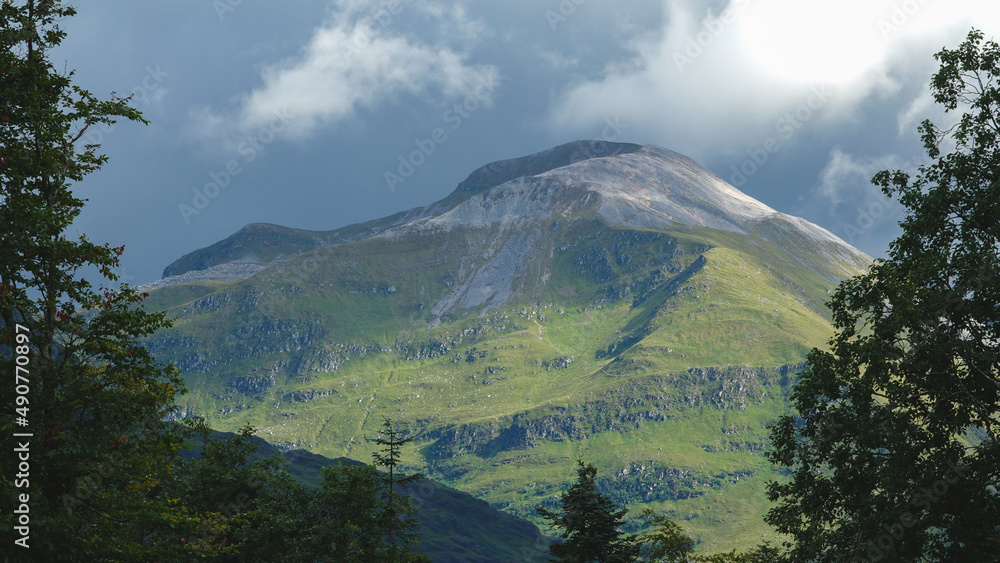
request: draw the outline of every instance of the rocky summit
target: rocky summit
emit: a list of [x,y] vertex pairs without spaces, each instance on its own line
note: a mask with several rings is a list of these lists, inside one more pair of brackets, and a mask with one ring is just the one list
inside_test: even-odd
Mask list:
[[184,370],[190,393],[183,397],[183,413],[206,416],[214,427],[231,431],[249,422],[268,440],[286,449],[303,448],[328,456],[368,459],[384,416],[402,423],[417,438],[405,456],[407,465],[508,512],[537,521],[535,506],[549,506],[574,478],[576,458],[595,463],[601,486],[617,503],[662,509],[712,549],[749,548],[764,534],[765,482],[779,477],[764,458],[768,423],[788,411],[789,388],[812,346],[823,346],[832,333],[825,301],[840,279],[862,272],[872,260],[815,224],[779,212],[744,194],[687,157],[656,146],[581,140],[525,157],[495,162],[475,170],[446,199],[388,217],[321,233],[256,223],[213,245],[179,258],[152,287],[147,307],[166,310],[178,321],[148,342],[156,355]]

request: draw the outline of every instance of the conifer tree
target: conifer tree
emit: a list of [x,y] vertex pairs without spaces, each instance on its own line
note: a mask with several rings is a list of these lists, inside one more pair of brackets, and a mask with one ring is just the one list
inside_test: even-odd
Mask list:
[[632,538],[626,537],[621,529],[626,509],[616,509],[612,501],[596,490],[596,468],[591,464],[578,460],[578,480],[560,498],[561,509],[558,513],[539,507],[538,512],[551,526],[560,530],[564,542],[552,544],[549,549],[555,563],[586,563],[596,561],[602,563],[631,563],[637,558],[639,547]]
[[383,428],[374,442],[383,448],[373,453],[374,466],[387,468],[387,474],[382,476],[382,489],[385,499],[381,520],[386,536],[388,561],[394,562],[411,561],[422,561],[427,558],[423,554],[414,551],[420,535],[415,531],[417,522],[414,516],[416,509],[408,497],[400,494],[399,488],[418,481],[423,475],[417,474],[402,476],[397,474],[397,469],[400,462],[401,448],[413,440],[412,436],[404,437],[400,431],[396,429],[391,419],[384,417]]

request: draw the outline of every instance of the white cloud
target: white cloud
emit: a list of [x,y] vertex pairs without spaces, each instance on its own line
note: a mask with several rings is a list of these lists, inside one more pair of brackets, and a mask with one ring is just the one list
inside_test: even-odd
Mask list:
[[292,137],[306,137],[323,128],[332,126],[361,108],[374,108],[401,95],[411,95],[433,99],[466,96],[480,84],[495,82],[498,70],[492,65],[470,63],[466,52],[449,45],[446,38],[433,43],[404,32],[402,19],[420,15],[435,20],[442,30],[437,36],[468,41],[471,34],[487,35],[484,23],[469,18],[461,6],[448,6],[432,1],[386,1],[338,0],[329,19],[317,28],[299,54],[263,68],[260,86],[243,96],[236,108],[224,113],[202,108],[193,114],[203,137],[218,141],[251,133],[271,123],[277,113],[293,116],[282,133]]
[[925,89],[935,64],[931,55],[945,45],[958,45],[973,24],[1000,32],[1000,3],[981,0],[956,0],[946,3],[925,0],[842,0],[836,3],[795,0],[731,0],[724,10],[714,13],[704,0],[663,0],[664,23],[659,33],[632,40],[632,57],[607,67],[598,77],[579,81],[560,92],[551,108],[548,123],[553,130],[584,133],[598,129],[607,118],[616,116],[635,126],[634,133],[698,158],[708,153],[729,150],[737,152],[771,134],[781,117],[806,101],[810,87],[822,83],[835,92],[827,105],[813,115],[809,127],[857,119],[861,103],[872,98],[886,98],[918,86]]

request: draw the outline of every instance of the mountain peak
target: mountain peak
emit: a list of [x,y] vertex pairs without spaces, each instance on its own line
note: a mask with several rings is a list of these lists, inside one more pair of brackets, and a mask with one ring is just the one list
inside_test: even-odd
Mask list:
[[492,162],[477,169],[458,185],[455,192],[477,192],[494,187],[519,177],[537,175],[581,161],[597,158],[601,158],[636,152],[642,149],[642,145],[627,143],[619,143],[597,140],[581,140],[568,143],[531,155]]
[[[493,169],[516,177],[486,189],[487,182],[446,211],[388,229],[383,236],[398,238],[425,231],[487,228],[499,240],[513,233],[520,243],[505,249],[496,271],[507,272],[503,280],[491,273],[485,286],[492,289],[476,292],[482,302],[515,275],[510,265],[521,263],[531,251],[532,242],[552,236],[547,225],[594,217],[611,228],[668,231],[706,228],[750,237],[782,250],[787,258],[833,283],[863,268],[870,259],[822,227],[778,211],[746,195],[692,159],[655,145],[600,144],[580,141],[513,161],[499,161]],[[596,149],[587,157],[579,150],[589,147]],[[532,174],[526,173],[533,167],[543,171]],[[494,182],[505,176],[497,171]]]
[[[240,264],[239,272],[253,273],[268,264],[290,258],[322,247],[381,236],[396,237],[423,230],[489,227],[511,228],[523,235],[552,220],[563,221],[582,217],[597,218],[610,227],[664,230],[679,228],[706,228],[762,237],[797,256],[803,246],[820,250],[824,260],[851,265],[836,274],[841,277],[869,259],[826,230],[799,218],[783,214],[743,193],[690,158],[658,146],[582,139],[519,158],[495,161],[474,171],[445,200],[377,220],[323,232],[304,231],[266,224],[250,224],[227,239],[182,257],[163,271],[168,284],[187,280],[177,276],[192,271],[202,271],[210,279],[232,279],[228,269],[221,278],[211,268],[228,264]],[[528,225],[541,219],[532,229]]]
[[445,213],[426,219],[426,224],[443,226],[480,225],[516,221],[527,216],[553,213],[562,215],[594,205],[599,216],[611,225],[646,228],[665,228],[682,225],[703,227],[748,234],[752,224],[782,214],[741,192],[690,158],[655,145],[641,145],[595,141],[578,141],[518,159],[494,162],[474,172],[456,191],[472,192],[467,199]]
[[748,232],[747,225],[779,214],[776,210],[748,196],[690,158],[656,145],[644,145],[638,150],[612,158],[594,161],[583,161],[545,174],[551,178],[558,177],[561,181],[585,186],[605,197],[606,203],[602,208],[602,216],[614,223],[643,227],[662,227],[674,224],[709,227],[744,233]]

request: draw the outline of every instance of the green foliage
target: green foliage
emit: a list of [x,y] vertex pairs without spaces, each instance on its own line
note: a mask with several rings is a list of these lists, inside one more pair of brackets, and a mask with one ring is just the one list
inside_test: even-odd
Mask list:
[[374,442],[383,448],[373,453],[373,459],[376,467],[384,467],[389,471],[379,479],[380,491],[385,498],[384,505],[379,514],[380,530],[384,531],[386,538],[386,552],[384,560],[392,562],[419,561],[423,559],[420,554],[413,553],[413,549],[419,541],[419,535],[414,531],[418,523],[414,517],[416,509],[408,497],[399,495],[398,488],[418,481],[423,476],[416,474],[402,477],[396,473],[400,461],[401,447],[413,440],[412,436],[402,437],[400,431],[396,429],[391,419],[384,417],[383,428]]
[[594,561],[605,562],[694,563],[770,563],[776,555],[775,549],[765,545],[746,553],[729,552],[710,555],[697,554],[695,550],[697,542],[683,531],[681,527],[667,517],[648,508],[644,509],[640,519],[643,526],[650,529],[640,536],[627,536],[620,530],[626,510],[616,510],[612,501],[597,491],[595,466],[578,461],[578,481],[560,496],[561,510],[558,514],[539,506],[538,512],[555,527],[563,530],[561,537],[567,541],[550,545],[549,549],[556,562],[588,563]]
[[[324,468],[322,485],[316,496],[317,515],[326,523],[323,530],[326,535],[323,544],[336,546],[333,554],[338,561],[356,561],[360,563],[371,561],[421,562],[431,560],[425,555],[413,549],[419,538],[412,530],[414,522],[408,518],[416,512],[406,497],[394,498],[395,507],[390,511],[386,493],[386,477],[378,472],[373,466],[339,464]],[[394,538],[390,544],[389,537]]]
[[791,481],[770,484],[769,497],[779,503],[768,513],[768,521],[795,540],[789,555],[790,561],[988,561],[1000,551],[1000,497],[997,492],[1000,451],[997,440],[1000,423],[1000,351],[997,329],[1000,325],[1000,150],[1000,47],[974,29],[957,49],[944,49],[935,56],[942,65],[930,84],[935,100],[949,111],[963,110],[957,125],[943,131],[926,120],[920,128],[930,162],[912,179],[902,171],[878,173],[873,180],[887,195],[897,197],[908,212],[887,259],[874,265],[869,273],[843,282],[831,300],[837,332],[828,351],[814,349],[792,396],[798,415],[785,417],[773,427],[770,460],[791,470]]
[[654,563],[773,563],[777,554],[776,550],[766,545],[757,547],[749,552],[738,553],[735,549],[729,552],[706,555],[695,553],[695,541],[685,533],[680,526],[665,516],[648,509],[643,509],[644,524],[653,528],[635,539],[640,546],[640,561]]
[[334,552],[339,560],[365,561],[380,560],[387,557],[388,546],[383,535],[385,523],[383,504],[382,477],[373,466],[339,464],[323,468],[323,481],[317,493],[316,502],[320,518],[329,524],[323,527],[324,542],[335,546]]
[[189,456],[180,463],[166,494],[194,513],[211,515],[214,524],[184,538],[184,544],[199,552],[204,552],[228,561],[271,560],[307,560],[309,541],[294,541],[305,517],[308,497],[297,482],[293,480],[279,457],[256,459],[260,439],[253,437],[253,427],[245,426],[236,436],[226,439],[212,438],[207,427],[201,427],[200,446],[198,456]]
[[[206,523],[163,498],[160,485],[168,476],[184,435],[178,427],[165,423],[183,389],[177,370],[157,362],[138,340],[170,325],[162,313],[150,314],[137,307],[142,297],[127,287],[117,290],[93,286],[83,275],[95,269],[108,283],[118,280],[114,272],[124,248],[97,244],[67,232],[85,203],[74,195],[70,187],[107,162],[96,145],[78,145],[87,128],[123,119],[146,122],[124,99],[101,100],[72,83],[72,73],[63,74],[50,63],[47,54],[65,38],[57,22],[76,13],[59,1],[28,1],[0,3],[0,223],[4,229],[0,263],[0,365],[13,380],[0,388],[0,444],[5,452],[28,442],[30,469],[23,484],[15,483],[16,456],[3,456],[0,492],[6,506],[25,504],[30,508],[30,552],[16,547],[13,557],[29,556],[39,560],[149,560],[152,553],[177,554],[175,529]],[[4,545],[13,546],[12,511],[5,509],[0,516]],[[12,439],[13,432],[30,433],[30,439]],[[15,382],[27,386],[16,395]]]
[[643,515],[646,525],[653,529],[637,539],[640,544],[640,555],[643,561],[656,562],[683,563],[690,563],[694,560],[695,542],[691,537],[685,534],[680,526],[665,516],[656,513],[650,509],[644,509]]
[[[167,488],[169,496],[192,512],[211,515],[212,526],[199,529],[200,535],[188,535],[180,541],[189,548],[224,561],[243,562],[268,561],[293,563],[327,560],[357,563],[377,561],[422,562],[430,559],[413,549],[419,538],[412,530],[412,506],[405,497],[398,496],[389,510],[387,477],[370,465],[338,463],[323,468],[321,482],[315,490],[308,490],[294,479],[282,455],[262,457],[259,451],[262,440],[253,436],[253,427],[246,426],[238,435],[223,439],[212,438],[204,433],[199,455],[186,459]],[[395,536],[395,544],[387,541],[391,531]]]
[[625,536],[621,528],[626,509],[616,510],[611,500],[597,491],[595,480],[597,469],[591,464],[584,464],[582,460],[578,460],[578,481],[560,496],[561,509],[558,513],[539,507],[537,512],[554,527],[562,531],[560,535],[565,541],[550,545],[551,561],[563,563],[583,563],[594,561],[605,563],[627,563],[635,560],[639,548],[632,539]]

